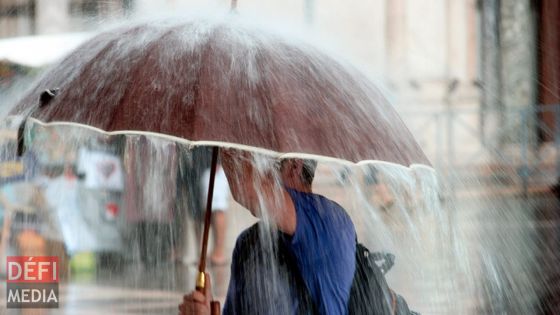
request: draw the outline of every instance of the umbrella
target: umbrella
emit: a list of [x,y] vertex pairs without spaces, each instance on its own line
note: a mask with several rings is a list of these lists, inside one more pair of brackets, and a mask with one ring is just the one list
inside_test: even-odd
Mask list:
[[[366,160],[378,160],[408,166],[415,164],[430,165],[427,159],[409,131],[378,88],[356,69],[305,42],[248,25],[236,15],[218,19],[195,19],[185,22],[157,22],[126,27],[97,35],[85,43],[45,74],[21,101],[12,110],[11,114],[24,116],[33,123],[58,124],[77,124],[97,128],[103,132],[165,135],[181,142],[264,151],[284,157],[292,156],[323,157],[355,163]],[[204,243],[199,271],[204,272],[206,248]],[[211,201],[214,174],[212,170],[207,210]],[[205,227],[206,236],[210,217],[207,211]],[[212,165],[216,164],[217,152],[215,148]]]
[[[251,28],[231,18],[227,21],[200,21],[178,24],[145,24],[101,34],[86,42],[44,76],[17,105],[11,113],[27,115],[43,122],[71,122],[95,127],[105,131],[140,131],[164,134],[184,139],[217,143],[232,143],[286,153],[292,152],[313,154],[356,162],[374,159],[408,166],[415,163],[430,164],[395,111],[376,87],[354,68],[347,66],[307,44]],[[59,88],[57,97],[38,102],[39,96],[45,89]]]

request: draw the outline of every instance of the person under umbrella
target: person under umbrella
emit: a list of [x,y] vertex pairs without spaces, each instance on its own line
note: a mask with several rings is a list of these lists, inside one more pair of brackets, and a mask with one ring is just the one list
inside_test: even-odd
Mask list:
[[[268,217],[272,227],[266,227],[266,222],[257,223],[245,231],[238,237],[232,258],[231,277],[223,314],[297,314],[301,313],[346,314],[355,268],[355,244],[356,234],[353,223],[342,207],[333,201],[312,192],[312,185],[316,164],[314,160],[288,159],[258,169],[248,152],[233,154],[231,150],[222,151],[222,162],[234,199],[249,210],[255,217]],[[211,289],[207,285],[205,294],[194,291],[184,297],[184,301],[179,307],[180,314],[210,314]],[[263,243],[272,234],[274,252],[268,257],[260,254],[265,249]],[[272,282],[275,265],[278,269],[280,283]],[[292,305],[286,305],[281,297],[286,297],[292,301]]]

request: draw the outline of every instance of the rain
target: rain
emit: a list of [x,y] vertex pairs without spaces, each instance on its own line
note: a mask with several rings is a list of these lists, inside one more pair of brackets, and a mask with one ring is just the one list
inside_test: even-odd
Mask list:
[[[225,314],[331,314],[340,304],[350,314],[555,314],[557,242],[554,213],[558,206],[557,109],[543,94],[558,98],[554,91],[533,86],[531,81],[547,86],[546,71],[539,70],[536,57],[547,59],[546,54],[530,52],[512,44],[517,29],[531,26],[545,45],[547,28],[531,20],[548,9],[560,14],[555,5],[518,0],[515,6],[494,1],[429,2],[430,16],[444,20],[462,16],[461,21],[446,21],[448,30],[432,33],[433,20],[421,23],[420,5],[407,1],[373,1],[340,11],[341,19],[329,27],[338,6],[309,0],[277,6],[274,2],[237,1],[206,4],[182,3],[159,5],[146,1],[68,1],[71,15],[84,14],[83,23],[44,67],[25,63],[23,54],[13,54],[18,43],[5,38],[14,24],[8,19],[0,35],[0,70],[0,210],[2,214],[0,314],[177,314],[185,295],[210,283],[212,299]],[[57,257],[57,307],[20,308],[9,298],[19,284],[12,277],[11,257]],[[384,9],[386,44],[377,39],[383,30],[370,31],[371,44],[351,28],[369,29],[375,24],[360,12],[361,8]],[[381,279],[380,291],[358,292],[366,278]],[[376,276],[360,274],[360,249],[367,248],[366,259]],[[311,178],[313,195],[289,180]],[[308,220],[326,220],[314,230],[301,228]],[[303,215],[306,202],[319,213]],[[212,209],[207,208],[210,191],[214,194]],[[463,68],[451,65],[461,55]],[[301,225],[291,225],[291,210]],[[535,37],[524,39],[536,47]],[[201,282],[201,270],[210,276]],[[386,54],[374,54],[383,46]],[[443,82],[432,78],[445,74]]]

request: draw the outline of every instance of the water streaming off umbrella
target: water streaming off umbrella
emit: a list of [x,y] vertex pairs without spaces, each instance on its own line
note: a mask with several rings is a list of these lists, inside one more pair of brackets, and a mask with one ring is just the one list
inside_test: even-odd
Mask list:
[[[116,314],[131,312],[158,314],[174,313],[182,294],[194,288],[195,265],[174,264],[176,258],[196,259],[196,239],[185,239],[199,229],[202,204],[199,191],[201,173],[208,165],[209,152],[202,144],[186,140],[207,140],[227,142],[246,136],[245,150],[250,144],[285,152],[324,153],[300,134],[336,138],[338,146],[327,149],[353,161],[365,160],[363,146],[370,146],[374,161],[355,163],[320,158],[313,189],[343,206],[351,217],[360,241],[373,251],[387,251],[396,255],[395,265],[386,276],[391,287],[406,299],[411,309],[425,314],[532,313],[541,284],[534,256],[536,231],[524,229],[495,230],[499,226],[513,226],[528,219],[525,211],[502,212],[496,217],[485,217],[482,209],[498,206],[477,203],[464,209],[453,204],[432,168],[418,164],[407,168],[397,163],[427,163],[410,139],[399,118],[366,78],[350,67],[341,75],[335,70],[343,64],[316,54],[314,49],[289,41],[291,46],[270,47],[265,57],[259,47],[274,42],[264,33],[247,31],[248,26],[199,21],[188,27],[157,24],[124,30],[125,35],[145,30],[137,41],[128,42],[110,34],[92,41],[46,74],[16,108],[17,113],[36,117],[38,93],[47,88],[61,88],[59,95],[39,109],[38,119],[75,121],[112,131],[128,130],[131,122],[142,121],[151,130],[189,139],[163,137],[150,134],[110,135],[75,125],[46,126],[29,119],[25,128],[25,160],[38,166],[24,181],[38,197],[29,199],[35,211],[18,209],[9,214],[15,224],[6,253],[36,252],[61,256],[61,308],[50,313],[74,314],[93,309]],[[216,35],[216,29],[226,33],[225,46],[202,45],[208,49],[217,49],[227,56],[214,62],[213,75],[204,76],[204,53],[196,50],[196,43]],[[228,247],[231,252],[237,234],[256,220],[245,210],[232,202],[229,211]],[[283,52],[274,50],[297,47],[292,53],[305,52],[299,65],[309,61],[309,66],[280,78],[274,70],[283,68]],[[257,150],[249,158],[262,176],[279,178],[271,171],[279,155],[271,151]],[[224,299],[230,272],[228,267],[211,267],[216,297]],[[156,66],[180,58],[177,50],[195,55],[200,64],[176,64],[180,70]],[[6,122],[6,129],[12,130],[11,143],[2,151],[5,161],[15,160],[15,133],[19,124]],[[302,117],[310,119],[309,130],[286,130],[277,127]],[[214,115],[206,115],[196,107],[187,107],[189,114],[176,104],[215,104]],[[153,49],[163,35],[173,37],[175,46],[158,47],[158,54],[140,54]],[[294,101],[273,117],[263,103],[281,104]],[[264,197],[260,196],[262,221],[273,226]],[[266,293],[286,305],[271,284]],[[193,81],[215,77],[222,68],[224,81]],[[235,104],[244,104],[244,112],[227,105],[228,98]],[[127,111],[123,103],[136,104],[141,110]],[[322,107],[307,107],[297,102],[311,103],[317,99]],[[376,134],[365,134],[358,126],[370,126]],[[320,80],[316,83],[302,80],[311,73]],[[224,82],[232,76],[245,78],[243,82]],[[272,247],[271,238],[263,237],[263,248]],[[135,64],[115,71],[114,64]],[[69,107],[56,107],[58,101],[74,105]],[[33,238],[39,246],[26,248]],[[28,236],[29,240],[21,242],[16,235]],[[219,94],[207,92],[226,86]],[[110,62],[96,56],[111,55]],[[187,119],[178,126],[176,116]],[[317,129],[313,121],[320,121],[323,129]],[[275,283],[274,275],[261,275]],[[291,89],[294,80],[302,89]]]

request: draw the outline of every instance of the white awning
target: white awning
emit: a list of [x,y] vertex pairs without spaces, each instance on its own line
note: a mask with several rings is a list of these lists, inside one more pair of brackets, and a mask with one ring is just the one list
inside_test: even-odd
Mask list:
[[35,67],[39,67],[54,63],[72,51],[85,41],[93,36],[93,33],[67,33],[61,34],[16,37],[4,39],[0,39],[0,60],[5,60],[26,66]]

